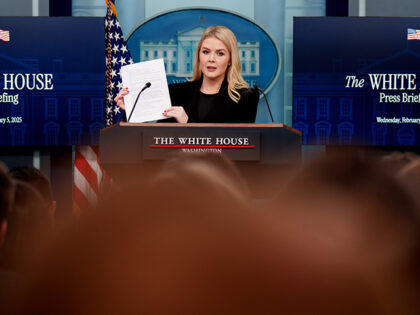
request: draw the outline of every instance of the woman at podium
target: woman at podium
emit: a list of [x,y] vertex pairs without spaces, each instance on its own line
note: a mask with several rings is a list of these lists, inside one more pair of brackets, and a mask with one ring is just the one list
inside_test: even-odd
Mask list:
[[[199,122],[204,123],[254,123],[259,99],[259,94],[257,88],[250,88],[241,75],[241,67],[236,38],[232,31],[223,26],[210,26],[204,32],[198,45],[194,59],[193,74],[191,81],[169,85],[169,90],[172,106],[164,111],[163,115],[170,118],[164,122],[175,121],[181,123]],[[125,109],[123,96],[129,93],[127,88],[123,88],[116,97],[115,101],[120,108]]]

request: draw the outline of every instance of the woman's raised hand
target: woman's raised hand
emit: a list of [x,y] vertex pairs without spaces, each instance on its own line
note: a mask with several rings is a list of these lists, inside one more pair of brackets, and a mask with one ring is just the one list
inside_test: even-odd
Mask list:
[[[175,118],[178,123],[187,123],[188,121],[188,116],[182,106],[174,106],[167,109],[163,112],[163,115],[167,117],[171,117]],[[114,100],[119,107],[124,110],[125,110],[124,96],[130,93],[127,87],[121,89],[117,95]]]
[[167,117],[171,117],[175,118],[178,123],[187,123],[189,118],[184,109],[182,106],[174,106],[167,109],[163,112],[163,115]]
[[125,110],[124,96],[128,94],[129,94],[128,88],[126,87],[122,89],[121,89],[117,95],[114,99],[115,103],[116,101],[117,106],[124,110]]

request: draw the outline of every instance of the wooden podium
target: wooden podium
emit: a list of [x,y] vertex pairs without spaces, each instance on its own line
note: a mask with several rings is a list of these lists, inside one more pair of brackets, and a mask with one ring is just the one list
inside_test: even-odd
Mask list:
[[158,170],[162,162],[178,152],[221,152],[233,160],[257,197],[261,195],[268,188],[266,184],[276,179],[280,171],[292,165],[301,164],[301,132],[283,124],[213,124],[193,123],[187,124],[165,123],[120,123],[101,130],[100,139],[100,163],[111,176],[118,182],[129,178],[133,179],[151,175]]

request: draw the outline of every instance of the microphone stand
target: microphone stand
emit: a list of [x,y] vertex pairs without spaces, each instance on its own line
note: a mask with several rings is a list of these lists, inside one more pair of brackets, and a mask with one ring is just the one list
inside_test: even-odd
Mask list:
[[259,86],[255,85],[254,87],[258,89],[257,90],[261,92],[263,95],[264,96],[267,107],[273,124],[274,122],[273,116],[267,99],[267,98],[264,92]]
[[139,97],[143,91],[151,86],[151,83],[149,82],[147,82],[140,92],[139,92],[137,96],[133,107],[131,111],[128,120],[127,118],[127,122],[130,122],[131,117],[136,106],[137,102],[139,98]]

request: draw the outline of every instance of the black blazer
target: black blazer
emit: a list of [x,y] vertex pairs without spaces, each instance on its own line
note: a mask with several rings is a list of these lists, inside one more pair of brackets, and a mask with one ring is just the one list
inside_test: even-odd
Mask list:
[[[247,88],[239,90],[241,97],[237,104],[229,97],[227,87],[228,85],[227,80],[224,81],[216,97],[216,101],[212,105],[208,114],[200,121],[198,117],[198,104],[202,79],[197,81],[178,83],[169,85],[169,90],[172,106],[182,106],[185,110],[189,118],[187,122],[218,123],[254,123],[255,121],[259,97],[259,91],[255,88]],[[174,119],[166,119],[160,121],[165,122],[175,121]]]

